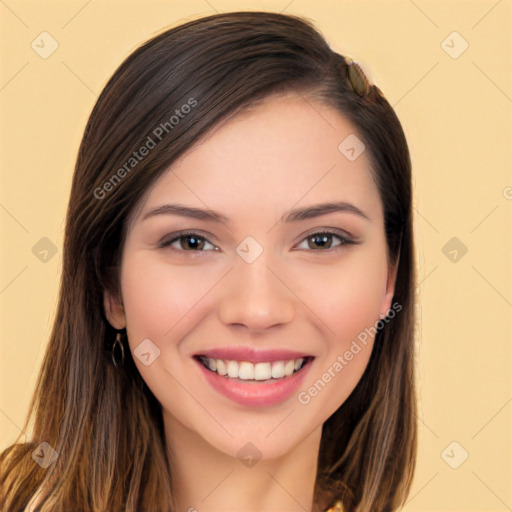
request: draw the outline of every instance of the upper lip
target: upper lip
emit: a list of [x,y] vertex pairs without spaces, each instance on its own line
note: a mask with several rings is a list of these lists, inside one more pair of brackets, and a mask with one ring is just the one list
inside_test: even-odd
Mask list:
[[253,363],[264,362],[283,361],[302,358],[311,357],[311,355],[303,352],[280,349],[274,349],[268,350],[243,347],[223,347],[204,351],[196,353],[195,356],[202,356],[214,359],[241,361],[245,361]]

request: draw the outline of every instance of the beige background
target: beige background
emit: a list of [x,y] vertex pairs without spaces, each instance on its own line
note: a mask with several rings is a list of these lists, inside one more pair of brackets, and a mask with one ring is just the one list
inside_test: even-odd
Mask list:
[[[2,237],[0,291],[2,313],[0,403],[0,450],[12,443],[20,432],[50,331],[56,303],[65,212],[74,162],[86,119],[103,86],[119,64],[136,46],[166,27],[218,11],[267,10],[304,15],[313,19],[335,49],[359,61],[370,77],[384,91],[405,127],[413,159],[421,328],[418,340],[420,445],[417,472],[405,511],[512,511],[512,442],[511,319],[512,315],[511,236],[512,187],[511,136],[512,88],[512,1],[288,1],[72,1],[52,2],[4,0],[0,1],[2,58],[0,93],[2,123],[0,219]],[[57,50],[45,59],[39,54],[52,48],[50,36],[59,44]]]

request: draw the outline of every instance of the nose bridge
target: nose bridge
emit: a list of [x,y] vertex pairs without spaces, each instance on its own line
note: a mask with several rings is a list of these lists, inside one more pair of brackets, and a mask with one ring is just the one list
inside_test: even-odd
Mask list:
[[290,322],[294,315],[293,295],[278,277],[279,272],[274,269],[272,253],[270,249],[265,250],[252,239],[242,242],[237,249],[237,255],[233,270],[230,274],[219,308],[219,314],[224,324],[242,324],[251,329],[264,329],[273,325]]

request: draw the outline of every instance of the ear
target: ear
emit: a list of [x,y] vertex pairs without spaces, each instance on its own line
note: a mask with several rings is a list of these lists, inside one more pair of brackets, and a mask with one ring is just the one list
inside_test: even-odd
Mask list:
[[126,327],[126,319],[123,306],[122,301],[118,295],[110,291],[105,290],[103,299],[104,305],[105,314],[109,322],[115,329],[120,330]]
[[382,318],[386,317],[391,305],[394,294],[397,272],[399,264],[399,256],[398,256],[395,264],[389,266],[387,281],[383,299],[381,306],[380,313],[380,317]]

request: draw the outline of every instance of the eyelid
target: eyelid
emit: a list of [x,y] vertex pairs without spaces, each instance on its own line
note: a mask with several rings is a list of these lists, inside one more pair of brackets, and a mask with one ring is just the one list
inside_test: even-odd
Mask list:
[[[183,230],[175,232],[165,237],[158,243],[158,247],[165,249],[178,240],[183,237],[189,235],[196,235],[216,247],[214,243],[210,239],[216,240],[216,237],[209,233],[206,233],[200,230]],[[217,250],[203,251],[192,251],[178,250],[174,249],[175,252],[188,253],[195,253],[197,254],[207,252],[214,252]]]
[[320,228],[315,228],[311,230],[304,235],[302,235],[299,241],[303,241],[304,239],[316,234],[320,234],[325,233],[333,234],[342,238],[350,242],[357,243],[358,241],[357,237],[356,237],[347,231],[339,228],[327,227],[318,227]]

